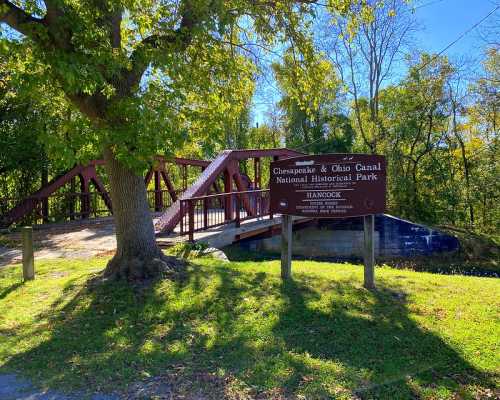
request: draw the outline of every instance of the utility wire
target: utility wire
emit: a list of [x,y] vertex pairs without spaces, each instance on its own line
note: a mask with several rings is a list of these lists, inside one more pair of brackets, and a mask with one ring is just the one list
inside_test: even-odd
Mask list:
[[417,73],[418,72],[427,66],[431,63],[438,57],[444,53],[450,48],[458,42],[469,33],[476,28],[493,14],[499,9],[500,9],[500,5],[498,5],[492,9],[488,14],[479,21],[475,23],[475,24],[465,31],[458,37],[452,42],[439,52],[433,56],[430,60],[417,69]]
[[[475,24],[465,31],[456,39],[435,55],[426,63],[420,67],[417,71],[419,71],[424,68],[445,52],[459,41],[469,33],[476,28],[500,8],[499,4],[488,13],[488,14],[479,21],[475,23]],[[319,138],[319,139],[301,146],[295,148],[294,150],[300,150],[310,146],[324,139],[325,138]],[[428,5],[435,4],[444,0],[439,0],[434,2],[425,4],[419,7],[423,7]]]
[[443,2],[445,0],[435,0],[421,5],[415,6],[414,9],[415,10],[429,6]]
[[[443,0],[435,0],[421,5],[415,6],[414,9],[415,10],[429,6],[445,1]],[[324,8],[328,8],[330,7],[328,4],[319,2],[311,2],[310,5],[324,7]]]

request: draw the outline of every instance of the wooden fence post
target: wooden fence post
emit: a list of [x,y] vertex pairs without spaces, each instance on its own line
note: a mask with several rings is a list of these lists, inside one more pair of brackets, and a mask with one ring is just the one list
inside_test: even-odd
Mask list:
[[23,273],[23,281],[33,280],[35,277],[34,263],[33,240],[33,231],[32,227],[23,227],[22,229],[23,251],[22,255]]
[[368,215],[363,217],[364,221],[364,287],[368,289],[375,289],[374,270],[375,261],[374,248],[374,215]]
[[281,274],[282,280],[286,280],[291,278],[291,270],[292,248],[292,235],[293,217],[290,215],[282,215],[281,246]]

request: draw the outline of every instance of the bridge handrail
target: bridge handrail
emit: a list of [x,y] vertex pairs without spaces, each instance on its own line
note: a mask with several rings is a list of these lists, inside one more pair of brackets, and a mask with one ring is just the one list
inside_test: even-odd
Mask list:
[[218,197],[236,195],[241,195],[254,193],[258,193],[269,192],[269,189],[259,189],[255,190],[241,191],[236,191],[225,193],[220,193],[202,196],[191,197],[185,198],[181,198],[180,201],[186,202],[190,200],[200,200]]
[[[195,232],[233,223],[239,228],[241,222],[247,220],[255,218],[261,218],[268,215],[273,218],[269,211],[269,189],[260,189],[256,190],[241,191],[192,197],[180,199],[180,235],[189,235],[189,240],[193,241]],[[214,199],[218,200],[219,206],[214,208]]]

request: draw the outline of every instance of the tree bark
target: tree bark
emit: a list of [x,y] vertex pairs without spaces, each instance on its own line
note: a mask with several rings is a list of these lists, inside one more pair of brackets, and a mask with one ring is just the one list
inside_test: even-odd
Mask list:
[[130,281],[147,279],[173,272],[178,268],[179,264],[172,258],[165,256],[156,244],[154,228],[151,215],[147,201],[146,188],[143,178],[135,173],[115,158],[112,150],[108,148],[103,151],[110,183],[117,243],[117,250],[115,255],[108,264],[105,271],[105,276],[117,280],[124,279]]

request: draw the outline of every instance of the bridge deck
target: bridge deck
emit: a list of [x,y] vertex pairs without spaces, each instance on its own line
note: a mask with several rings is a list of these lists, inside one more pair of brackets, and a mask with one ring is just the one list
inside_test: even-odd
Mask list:
[[[281,216],[276,216],[271,219],[267,216],[242,221],[240,227],[236,227],[234,223],[232,223],[194,233],[194,242],[203,242],[207,244],[211,247],[221,248],[229,245],[237,241],[263,233],[268,230],[281,226]],[[157,241],[160,246],[169,246],[187,241],[188,235],[181,236],[176,232],[175,234],[158,238]],[[296,218],[293,223],[304,223],[311,220],[308,218]],[[200,214],[197,218],[203,218]]]

